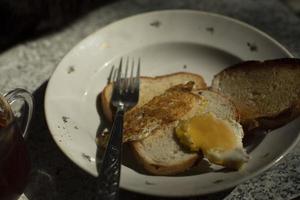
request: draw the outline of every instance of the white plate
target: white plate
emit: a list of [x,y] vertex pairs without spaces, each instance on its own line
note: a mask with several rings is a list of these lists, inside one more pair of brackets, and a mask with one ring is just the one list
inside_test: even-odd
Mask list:
[[[260,31],[246,24],[230,18],[214,14],[196,11],[178,10],[146,13],[127,18],[116,22],[105,27],[86,38],[72,49],[62,60],[53,74],[48,84],[45,100],[46,119],[53,138],[64,153],[75,163],[90,174],[97,176],[95,160],[96,152],[95,135],[102,121],[97,109],[97,97],[106,84],[112,64],[118,62],[121,56],[142,57],[142,75],[148,75],[152,76],[181,71],[187,71],[201,74],[210,85],[213,75],[229,65],[245,60],[260,60],[283,57],[293,57],[290,53],[276,41]],[[249,146],[251,159],[242,171],[230,172],[225,170],[201,172],[192,172],[188,174],[177,176],[152,176],[141,173],[133,167],[122,166],[120,187],[136,192],[164,196],[185,196],[206,194],[230,188],[268,168],[285,155],[298,140],[299,120],[270,133],[260,140],[253,143],[254,147]]]

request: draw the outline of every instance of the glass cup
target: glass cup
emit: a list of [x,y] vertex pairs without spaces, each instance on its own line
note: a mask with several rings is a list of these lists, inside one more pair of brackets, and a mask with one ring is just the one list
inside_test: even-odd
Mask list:
[[[26,136],[29,124],[32,116],[33,108],[33,97],[29,92],[23,89],[16,89],[9,92],[4,95],[0,95],[0,200],[13,200],[18,199],[23,192],[28,181],[30,169],[30,161],[24,139]],[[24,103],[19,113],[14,110],[15,105],[21,101]],[[20,119],[24,119],[23,124]]]

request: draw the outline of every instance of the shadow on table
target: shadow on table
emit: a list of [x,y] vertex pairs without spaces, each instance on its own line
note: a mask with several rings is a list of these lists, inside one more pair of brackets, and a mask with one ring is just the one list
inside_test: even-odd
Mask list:
[[[34,92],[35,104],[35,110],[27,142],[31,159],[32,167],[32,171],[29,183],[26,189],[25,194],[29,200],[63,200],[70,199],[75,200],[94,199],[96,183],[95,178],[83,171],[68,159],[62,152],[55,143],[50,134],[46,123],[44,109],[44,98],[47,82],[45,82]],[[162,200],[168,198],[163,198],[148,196],[130,192],[125,190],[121,190],[120,199],[123,200],[136,200],[140,199],[147,200]],[[219,193],[203,197],[187,198],[191,200],[196,199],[223,199],[230,191]]]
[[1,26],[0,33],[0,53],[13,46],[21,42],[32,39],[61,30],[83,16],[97,8],[116,1],[116,0],[63,0],[65,1],[57,0],[42,0],[44,1],[36,0],[0,0],[0,22]]

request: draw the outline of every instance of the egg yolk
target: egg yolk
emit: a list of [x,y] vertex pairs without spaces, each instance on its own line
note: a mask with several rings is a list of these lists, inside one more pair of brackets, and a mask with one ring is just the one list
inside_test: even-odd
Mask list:
[[228,122],[224,120],[217,118],[214,114],[210,113],[206,113],[201,115],[195,116],[188,120],[180,122],[178,126],[176,127],[175,131],[178,138],[181,143],[186,146],[193,151],[197,151],[201,150],[205,153],[212,149],[222,151],[233,150],[236,146],[236,138]]

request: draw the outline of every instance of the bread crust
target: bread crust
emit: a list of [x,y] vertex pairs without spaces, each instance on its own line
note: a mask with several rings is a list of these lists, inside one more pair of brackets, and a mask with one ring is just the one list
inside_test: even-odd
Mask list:
[[277,65],[284,65],[285,67],[292,68],[299,68],[300,66],[300,59],[294,58],[280,58],[278,59],[269,60],[261,61],[253,60],[241,62],[224,69],[220,72],[213,77],[215,77],[219,76],[221,74],[225,71],[228,73],[230,73],[230,71],[240,70],[242,71],[246,71],[257,70],[256,68],[258,65],[262,67],[266,67],[268,68],[273,67]]

